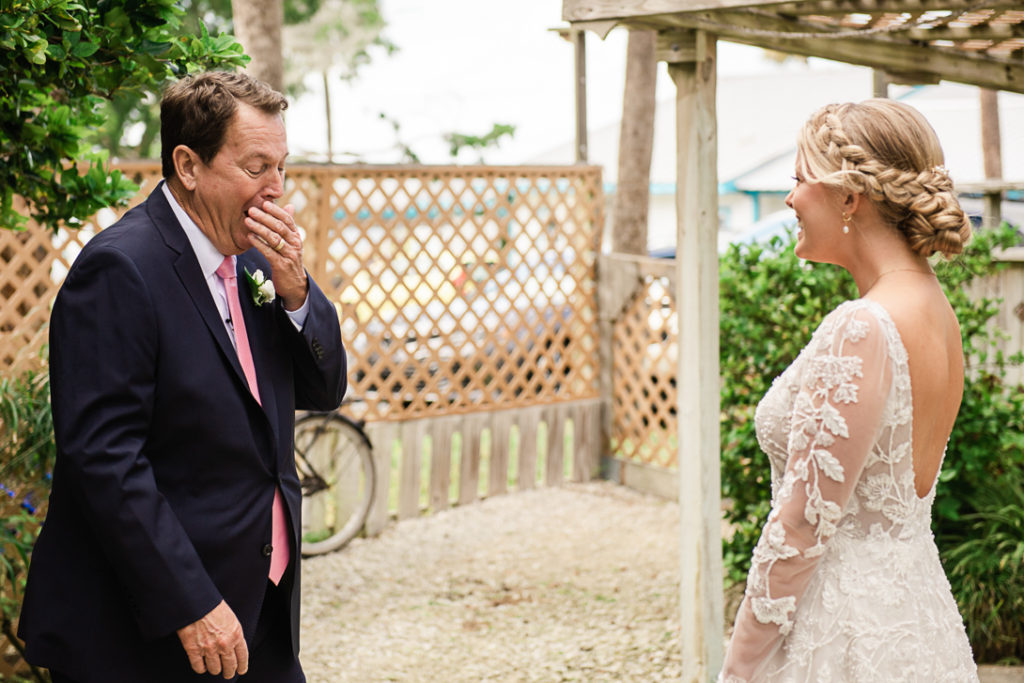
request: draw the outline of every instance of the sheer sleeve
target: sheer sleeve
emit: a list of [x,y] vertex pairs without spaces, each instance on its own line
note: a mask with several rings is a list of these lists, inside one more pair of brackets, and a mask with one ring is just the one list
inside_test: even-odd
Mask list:
[[877,436],[892,380],[892,370],[884,331],[878,319],[864,307],[849,307],[832,313],[813,339],[800,374],[798,391],[794,397],[788,437],[786,468],[774,493],[772,507],[753,555],[745,596],[738,613],[720,681],[739,683],[763,680],[767,664],[793,626],[793,615],[827,545],[835,532]]

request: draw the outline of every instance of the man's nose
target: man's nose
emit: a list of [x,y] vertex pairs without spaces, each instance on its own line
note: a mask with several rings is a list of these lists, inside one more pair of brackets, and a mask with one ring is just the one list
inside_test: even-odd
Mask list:
[[266,198],[272,200],[279,198],[284,194],[285,170],[273,170],[265,187],[263,193]]

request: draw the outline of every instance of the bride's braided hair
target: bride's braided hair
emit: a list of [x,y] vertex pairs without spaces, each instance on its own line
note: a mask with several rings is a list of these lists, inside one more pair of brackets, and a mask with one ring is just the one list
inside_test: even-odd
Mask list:
[[961,252],[971,235],[971,227],[953,191],[953,184],[943,164],[942,151],[934,131],[921,114],[907,105],[887,99],[873,99],[861,103],[829,104],[815,112],[804,126],[798,141],[802,170],[809,181],[822,183],[838,191],[859,193],[875,202],[883,219],[896,226],[906,238],[914,251],[929,256],[937,251],[949,256]]

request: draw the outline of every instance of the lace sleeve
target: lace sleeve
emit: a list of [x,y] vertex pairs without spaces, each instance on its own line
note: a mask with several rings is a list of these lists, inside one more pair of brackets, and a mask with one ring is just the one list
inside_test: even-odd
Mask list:
[[836,310],[823,324],[813,342],[803,367],[791,414],[787,466],[773,500],[773,505],[753,555],[745,596],[739,611],[720,680],[735,683],[762,680],[767,663],[792,628],[793,615],[852,494],[877,435],[893,375],[884,332],[877,318],[863,306]]

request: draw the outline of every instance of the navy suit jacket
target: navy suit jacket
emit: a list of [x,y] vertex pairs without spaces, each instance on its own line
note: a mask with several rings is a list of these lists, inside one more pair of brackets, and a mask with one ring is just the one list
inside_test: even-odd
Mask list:
[[[271,509],[276,485],[281,488],[291,528],[291,570],[281,584],[289,597],[293,651],[298,652],[299,561],[301,493],[293,459],[294,410],[332,410],[339,405],[345,389],[346,362],[336,310],[310,277],[308,318],[299,333],[278,300],[257,308],[240,276],[240,297],[263,405],[252,396],[233,347],[187,237],[158,186],[148,199],[90,241],[76,259],[55,301],[50,324],[51,395],[58,453],[48,514],[34,551],[19,628],[30,661],[84,682],[181,681],[192,675],[176,630],[207,615],[222,599],[234,610],[250,643],[265,592],[270,559],[263,550],[271,541]],[[271,269],[261,254],[254,249],[238,257],[238,272]]]

